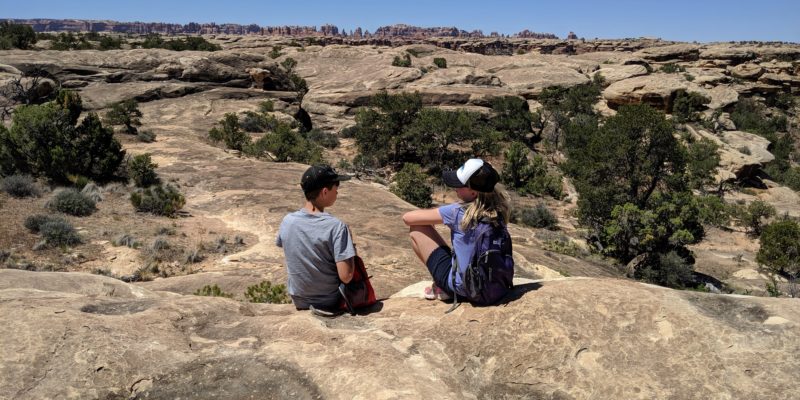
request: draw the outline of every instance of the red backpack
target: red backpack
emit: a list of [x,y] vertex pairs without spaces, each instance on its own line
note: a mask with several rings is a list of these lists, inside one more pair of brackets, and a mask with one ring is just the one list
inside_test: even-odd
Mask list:
[[354,268],[353,277],[351,281],[347,283],[340,283],[339,287],[339,291],[342,296],[340,303],[340,309],[348,311],[352,315],[356,315],[356,309],[367,307],[376,303],[377,301],[374,290],[370,282],[363,260],[358,256],[354,256]]

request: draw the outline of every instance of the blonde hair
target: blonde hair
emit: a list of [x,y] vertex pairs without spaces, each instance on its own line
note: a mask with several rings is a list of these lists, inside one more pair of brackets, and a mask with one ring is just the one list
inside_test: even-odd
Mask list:
[[494,191],[488,193],[478,192],[478,196],[471,202],[466,205],[466,210],[461,222],[461,229],[465,231],[476,225],[482,219],[495,225],[499,223],[508,223],[510,215],[510,209],[508,197],[504,191],[495,186]]

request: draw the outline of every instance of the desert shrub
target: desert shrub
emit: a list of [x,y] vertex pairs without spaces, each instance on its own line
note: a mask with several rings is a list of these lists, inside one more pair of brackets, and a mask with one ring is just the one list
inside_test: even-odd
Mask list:
[[526,146],[519,142],[513,142],[505,153],[506,163],[503,168],[502,179],[505,184],[514,189],[521,194],[533,194],[539,196],[548,195],[559,200],[563,197],[563,192],[560,175],[548,171],[544,158],[539,155],[534,155],[532,159],[528,159],[529,150]]
[[140,118],[142,117],[142,113],[138,108],[138,104],[135,100],[130,99],[115,103],[114,103],[106,115],[106,121],[112,125],[124,125],[126,132],[133,135],[138,134],[137,126],[141,126]]
[[7,50],[12,48],[25,49],[31,48],[37,41],[37,36],[32,27],[28,25],[20,24],[15,24],[8,21],[0,22],[0,49]]
[[54,101],[60,108],[68,112],[70,121],[73,125],[76,124],[82,111],[82,100],[77,92],[70,90],[59,90]]
[[515,209],[515,220],[525,225],[537,228],[545,228],[551,230],[557,229],[558,220],[554,213],[541,202],[534,207],[524,207],[526,208]]
[[790,93],[784,92],[779,93],[771,96],[767,96],[765,100],[765,104],[769,107],[774,107],[782,110],[787,111],[791,110],[794,106],[796,101],[794,96]]
[[126,234],[121,234],[116,237],[111,241],[112,245],[117,246],[125,246],[131,248],[137,248],[141,246],[141,243],[133,236],[129,234],[125,233]]
[[250,111],[245,111],[239,123],[239,127],[243,130],[247,132],[266,132],[269,128],[265,116],[262,114]]
[[90,215],[96,210],[95,203],[92,199],[72,188],[68,188],[59,191],[54,194],[52,198],[48,201],[47,206],[51,210],[75,216],[86,216]]
[[659,71],[665,73],[674,73],[685,72],[685,67],[679,65],[675,63],[667,63],[663,65],[662,65]]
[[509,139],[525,142],[528,138],[527,137],[532,131],[531,127],[532,117],[526,100],[515,96],[505,96],[501,97],[495,97],[490,100],[492,111],[491,123],[494,129],[504,134]]
[[390,165],[397,168],[406,163],[416,163],[422,165],[430,172],[435,173],[439,170],[457,165],[463,162],[462,150],[471,148],[470,155],[479,155],[487,153],[494,153],[499,139],[499,134],[481,121],[481,117],[476,113],[464,111],[449,111],[431,108],[423,108],[421,97],[418,93],[404,93],[393,95],[382,92],[369,99],[371,107],[361,109],[356,116],[356,126],[348,129],[354,136],[364,165],[372,168]]
[[81,190],[81,194],[87,197],[96,203],[103,200],[102,189],[93,182],[88,182]]
[[781,274],[787,274],[795,278],[800,276],[800,223],[790,219],[786,219],[769,224],[764,227],[760,235],[760,247],[756,257],[757,262],[767,267],[771,272]]
[[743,209],[738,217],[740,224],[749,229],[750,233],[755,236],[759,236],[764,225],[764,221],[776,215],[776,209],[771,205],[761,200],[754,200]]
[[99,38],[99,50],[106,50],[121,49],[125,40],[120,37],[115,37],[106,35]]
[[128,162],[128,177],[134,181],[135,186],[142,188],[157,184],[161,181],[155,169],[158,165],[152,162],[151,155],[148,153],[133,156]]
[[786,131],[786,120],[785,116],[779,116],[767,117],[765,107],[754,99],[745,98],[739,100],[730,115],[732,120],[738,129],[760,135],[768,139],[772,142],[777,140],[775,133],[778,131]]
[[307,139],[303,134],[292,131],[291,127],[287,124],[278,122],[273,132],[267,133],[261,138],[244,148],[245,155],[246,154],[258,157],[262,155],[266,152],[270,152],[274,157],[275,161],[282,162],[290,161],[308,164],[318,163],[322,161],[322,148],[318,145]]
[[692,265],[675,251],[671,251],[665,254],[661,254],[635,271],[635,278],[663,286],[678,288],[684,288],[688,286],[692,286],[693,280],[693,270]]
[[217,126],[213,127],[209,132],[209,138],[214,142],[224,142],[226,148],[242,151],[245,146],[250,144],[250,137],[244,132],[240,128],[238,116],[234,113],[226,113],[223,119],[218,122]]
[[24,222],[24,226],[33,233],[39,233],[41,228],[45,223],[54,222],[67,222],[63,217],[58,215],[39,214],[35,214],[26,218]]
[[572,131],[572,141],[575,142],[588,125],[596,129],[598,120],[593,106],[599,96],[603,84],[601,75],[596,74],[591,84],[575,86],[567,89],[559,87],[549,87],[544,89],[539,97],[543,107],[534,114],[532,119],[536,130],[541,137],[548,152],[558,152],[565,146],[570,139],[570,131]]
[[672,114],[676,121],[679,122],[695,121],[699,120],[699,116],[698,112],[704,109],[706,104],[710,103],[710,99],[696,92],[691,92],[679,91],[673,103]]
[[72,163],[71,172],[102,182],[114,179],[117,171],[124,159],[125,153],[120,144],[113,136],[113,130],[103,125],[96,113],[89,113],[76,128],[77,137],[74,143],[76,155]]
[[700,223],[718,227],[724,227],[729,225],[731,219],[732,207],[728,206],[723,199],[717,196],[707,195],[705,196],[699,196],[695,198],[699,213],[698,216]]
[[335,134],[328,132],[323,131],[319,129],[313,129],[305,133],[306,138],[312,142],[316,143],[328,149],[333,149],[339,146],[340,143],[338,138]]
[[246,289],[245,297],[249,302],[256,303],[263,303],[286,304],[291,303],[287,288],[284,284],[280,284],[272,285],[270,281],[263,281],[259,284],[250,286]]
[[159,184],[145,189],[140,189],[131,194],[130,199],[132,204],[137,211],[144,212],[148,212],[157,215],[172,217],[185,205],[185,198],[176,188],[170,185],[163,186]]
[[792,167],[786,171],[783,176],[783,180],[784,184],[793,190],[800,191],[800,167],[796,166]]
[[432,189],[427,183],[427,177],[418,164],[406,163],[400,171],[396,174],[394,183],[391,190],[396,195],[406,201],[420,208],[426,208],[431,206],[432,202],[431,197],[432,193]]
[[0,188],[10,195],[17,198],[32,197],[39,197],[39,190],[34,179],[29,175],[19,175],[15,174],[15,175],[8,176],[2,179],[0,183]]
[[151,131],[147,130],[145,131],[139,131],[137,135],[137,139],[141,142],[146,143],[150,143],[154,142],[156,138],[156,134]]
[[259,103],[259,112],[264,113],[273,112],[274,110],[274,101],[270,100],[265,100]]
[[282,55],[281,51],[283,46],[278,45],[275,46],[274,45],[268,54],[272,59],[274,59],[278,58]]
[[221,49],[220,46],[209,42],[205,39],[199,36],[192,36],[184,38],[174,39],[165,41],[158,33],[152,33],[147,35],[141,45],[142,47],[147,49],[154,48],[161,48],[174,51],[216,51]]
[[687,149],[686,166],[686,176],[687,182],[691,188],[704,191],[705,187],[714,183],[715,173],[720,161],[720,156],[718,153],[718,146],[711,140],[704,138],[698,141],[695,141],[689,144]]
[[392,66],[401,67],[411,67],[412,64],[411,59],[409,54],[406,53],[401,56],[399,55],[394,57],[392,64]]
[[169,242],[166,238],[162,237],[156,237],[150,246],[150,250],[154,252],[170,249],[170,247],[171,247]]
[[216,283],[212,285],[206,285],[202,288],[195,291],[194,295],[201,296],[219,297],[232,298],[234,294],[227,293],[222,290]]
[[56,247],[61,246],[70,246],[78,244],[82,242],[80,237],[72,225],[67,221],[63,219],[52,218],[41,223],[39,227],[39,232],[43,239],[46,246]]
[[434,65],[435,65],[439,68],[447,68],[447,63],[445,58],[437,57],[436,56],[433,60]]
[[196,247],[192,249],[187,250],[184,256],[185,263],[190,264],[201,262],[204,258],[204,256],[201,249]]

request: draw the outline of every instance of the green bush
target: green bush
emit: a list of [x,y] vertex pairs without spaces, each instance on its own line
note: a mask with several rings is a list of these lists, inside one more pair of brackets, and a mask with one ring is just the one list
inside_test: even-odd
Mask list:
[[242,151],[251,141],[250,137],[244,132],[240,128],[238,117],[235,113],[226,113],[223,119],[218,122],[218,126],[216,126],[209,131],[209,139],[215,142],[224,142],[226,148]]
[[77,92],[70,90],[59,90],[54,101],[60,108],[68,112],[71,124],[76,124],[82,111],[82,100]]
[[52,198],[48,201],[47,206],[51,210],[75,216],[87,216],[92,214],[96,209],[94,201],[87,196],[72,188],[68,188],[59,191],[54,194]]
[[771,272],[779,274],[787,274],[795,278],[800,276],[800,223],[794,220],[789,219],[785,219],[770,224],[763,228],[760,237],[760,247],[756,257],[757,262],[767,267]]
[[691,92],[679,91],[673,103],[672,110],[672,114],[675,120],[681,123],[689,121],[697,121],[700,119],[698,112],[703,110],[710,101],[710,99],[696,92]]
[[396,174],[394,184],[391,190],[396,195],[406,201],[420,208],[427,208],[431,206],[432,202],[431,197],[432,193],[432,189],[427,183],[427,176],[422,170],[419,165],[411,163],[406,163],[400,171]]
[[71,224],[65,220],[58,220],[54,219],[43,223],[39,226],[39,232],[47,245],[55,247],[58,246],[74,246],[83,242],[77,232]]
[[274,45],[268,54],[272,59],[274,59],[278,58],[282,55],[281,50],[282,50],[282,46],[278,45]]
[[315,128],[305,133],[306,138],[310,141],[328,149],[333,149],[339,146],[340,142],[338,138],[335,134],[323,131]]
[[275,128],[277,121],[274,117],[250,111],[246,111],[243,115],[239,123],[240,128],[247,132],[266,132]]
[[209,42],[200,36],[192,36],[184,38],[174,39],[165,41],[159,34],[151,33],[146,36],[144,41],[141,44],[142,47],[147,49],[154,48],[161,48],[174,51],[214,51],[221,50],[220,46]]
[[155,169],[158,165],[152,162],[151,155],[148,153],[133,156],[128,162],[128,175],[134,182],[135,186],[143,188],[160,183],[160,179]]
[[24,222],[24,226],[33,233],[39,233],[43,225],[48,223],[55,222],[67,222],[64,218],[58,215],[37,214],[27,217]]
[[718,152],[718,147],[714,142],[709,139],[704,138],[688,145],[687,154],[686,175],[689,186],[694,189],[704,191],[706,186],[714,183],[715,173],[720,161],[720,156]]
[[77,136],[74,144],[77,154],[70,170],[73,174],[77,174],[101,182],[106,182],[116,178],[116,174],[125,157],[125,153],[120,143],[113,137],[113,130],[103,125],[100,118],[93,112],[88,114],[76,128]]
[[139,131],[137,135],[137,139],[141,142],[146,143],[150,143],[154,142],[156,138],[156,134],[151,131],[147,130],[145,131]]
[[796,166],[792,167],[784,174],[783,179],[784,184],[793,190],[800,191],[800,167]]
[[263,303],[286,304],[292,303],[291,302],[286,286],[283,284],[272,285],[270,281],[263,281],[259,284],[250,286],[246,289],[245,297],[249,302],[256,303]]
[[249,155],[259,157],[268,151],[274,156],[275,161],[282,162],[290,161],[308,164],[318,163],[322,161],[322,148],[318,145],[310,141],[302,134],[293,131],[289,125],[284,123],[278,123],[273,132],[265,134],[262,138],[244,148],[244,152]]
[[114,38],[116,37],[105,35],[107,36],[102,36],[99,40],[99,50],[106,50],[121,49],[122,45],[125,41],[120,37]]
[[490,100],[492,111],[491,123],[494,129],[504,134],[509,139],[524,142],[528,140],[528,135],[532,133],[531,125],[532,118],[527,101],[522,98],[514,96],[504,96],[502,97],[495,97]]
[[72,164],[77,157],[74,143],[77,138],[77,131],[70,121],[70,114],[52,102],[42,105],[30,105],[18,107],[15,111],[10,129],[0,128],[0,169],[3,174],[9,175],[15,173],[28,173],[34,176],[44,176],[56,182],[67,182],[66,176],[71,171],[66,167]]
[[29,175],[12,175],[3,178],[0,184],[1,189],[10,195],[17,198],[32,197],[39,197],[39,190],[34,179]]
[[25,50],[31,48],[37,41],[36,33],[30,25],[16,24],[6,21],[0,22],[0,50],[7,50],[11,48],[16,48]]
[[662,65],[659,71],[665,73],[674,73],[685,72],[685,67],[679,65],[674,63],[667,63],[663,65]]
[[202,288],[195,291],[194,295],[200,296],[219,297],[232,298],[234,294],[226,293],[216,284],[212,285],[206,285]]
[[114,103],[106,115],[106,121],[112,125],[124,125],[125,129],[128,134],[136,135],[138,131],[136,127],[141,126],[140,118],[142,117],[142,113],[138,108],[138,104],[134,99],[130,99],[115,103]]
[[161,185],[155,185],[145,189],[140,189],[130,195],[130,201],[137,211],[144,212],[148,212],[157,215],[172,217],[185,205],[185,198],[177,189],[170,185],[163,186]]
[[558,174],[549,172],[543,157],[535,154],[531,160],[528,159],[529,150],[526,146],[519,142],[514,142],[505,153],[506,163],[503,168],[502,179],[505,184],[514,189],[521,194],[533,194],[539,196],[547,195],[557,199],[563,198],[562,177]]
[[264,113],[273,112],[274,110],[274,102],[271,100],[266,100],[259,103],[259,112]]
[[764,220],[774,217],[776,214],[776,209],[771,205],[761,200],[754,200],[744,209],[738,217],[741,225],[747,227],[752,235],[759,236],[763,227]]
[[695,197],[699,212],[698,217],[701,223],[719,227],[725,227],[729,225],[731,220],[732,207],[728,206],[719,196],[706,195],[706,196]]
[[540,203],[532,208],[528,208],[528,207],[515,210],[515,219],[524,225],[530,226],[536,228],[545,228],[549,230],[557,230],[558,218],[544,204]]
[[410,55],[406,53],[402,57],[398,55],[394,57],[392,64],[392,66],[401,67],[411,67],[412,63],[411,60]]
[[774,142],[778,139],[775,134],[778,131],[785,131],[787,123],[785,116],[777,116],[767,117],[765,107],[754,99],[745,98],[739,100],[731,114],[731,119],[739,130],[750,132],[760,135],[770,140],[770,142]]
[[437,57],[436,56],[433,60],[434,65],[435,65],[439,68],[447,68],[447,63],[445,58]]
[[635,278],[659,285],[676,288],[680,288],[691,287],[694,281],[693,276],[693,266],[688,262],[675,251],[671,251],[665,254],[660,254],[656,257],[652,257],[652,262],[648,262],[642,267],[636,270]]

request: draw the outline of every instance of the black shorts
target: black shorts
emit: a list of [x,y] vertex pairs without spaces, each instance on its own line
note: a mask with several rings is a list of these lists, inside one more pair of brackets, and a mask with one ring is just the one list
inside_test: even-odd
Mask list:
[[452,267],[452,253],[449,247],[445,246],[441,246],[432,252],[427,261],[426,265],[431,275],[436,286],[443,290],[448,294],[452,296],[452,292],[449,287],[449,280]]

